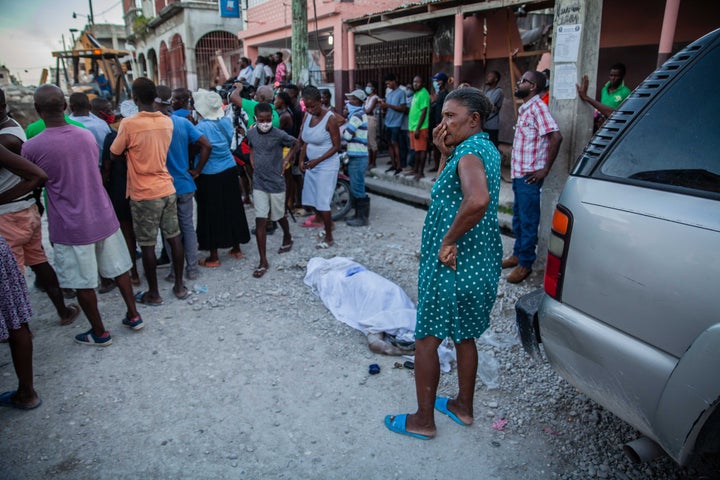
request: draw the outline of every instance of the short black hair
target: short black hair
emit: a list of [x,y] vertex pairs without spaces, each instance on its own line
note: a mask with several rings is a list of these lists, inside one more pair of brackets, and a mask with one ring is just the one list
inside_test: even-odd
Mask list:
[[172,96],[172,90],[166,85],[158,85],[156,88],[157,92],[157,96],[160,100],[167,101],[171,100]]
[[321,101],[321,96],[320,92],[317,87],[310,85],[303,87],[302,94],[302,98],[308,100]]
[[626,73],[626,66],[622,63],[619,62],[614,64],[610,67],[610,70],[616,70],[620,71],[621,77],[625,78],[624,77]]
[[495,70],[492,70],[488,73],[491,73],[495,75],[497,79],[498,83],[500,81],[501,77],[501,75],[499,71]]
[[256,105],[254,109],[254,113],[256,116],[261,113],[272,113],[272,108],[270,104],[266,102],[261,102],[257,104]]
[[280,91],[275,94],[276,98],[280,98],[286,106],[290,107],[292,104],[292,100],[290,96],[287,92],[281,91]]
[[91,108],[91,112],[95,114],[101,111],[112,111],[112,105],[110,101],[105,98],[101,97],[94,97],[90,102]]
[[295,84],[290,83],[284,85],[284,89],[294,91],[297,95],[299,92],[299,87]]
[[545,90],[547,83],[547,79],[545,75],[541,72],[537,71],[529,71],[528,73],[533,77],[533,81],[535,84],[537,92],[542,92]]
[[82,112],[85,111],[90,111],[91,107],[88,95],[82,92],[75,92],[70,95],[69,100],[69,105],[72,112],[78,111]]
[[1,88],[0,90],[0,104],[1,106],[5,106],[6,104],[6,99],[4,91]]
[[133,81],[132,88],[132,95],[138,99],[143,105],[148,105],[153,103],[157,95],[157,90],[153,81],[146,77],[139,77]]
[[398,80],[397,76],[393,73],[389,73],[385,75],[384,80],[385,82],[389,81],[393,81],[397,82]]
[[282,60],[283,58],[283,53],[281,51],[277,51],[275,54]]

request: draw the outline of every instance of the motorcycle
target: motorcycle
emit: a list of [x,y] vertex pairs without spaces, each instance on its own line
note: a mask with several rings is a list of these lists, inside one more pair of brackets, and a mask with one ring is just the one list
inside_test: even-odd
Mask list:
[[347,165],[349,159],[346,152],[341,152],[340,157],[341,167],[337,176],[337,180],[331,203],[331,214],[333,221],[340,220],[346,216],[352,208],[352,194],[350,184],[350,180],[347,174]]

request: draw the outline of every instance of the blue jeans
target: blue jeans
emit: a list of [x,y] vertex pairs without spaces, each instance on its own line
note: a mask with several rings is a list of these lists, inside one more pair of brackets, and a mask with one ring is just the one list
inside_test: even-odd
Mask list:
[[368,164],[368,155],[364,156],[350,156],[348,164],[348,175],[350,180],[352,196],[356,199],[366,197],[365,186],[365,174]]
[[[194,192],[189,192],[177,196],[177,213],[183,246],[184,247],[186,264],[186,273],[198,273],[198,243],[197,236],[193,220],[194,206]],[[169,246],[166,241],[166,251],[170,252]]]
[[514,195],[512,225],[515,236],[515,241],[513,249],[513,255],[518,257],[520,266],[531,268],[536,258],[536,248],[538,237],[538,230],[540,218],[540,194],[543,181],[531,184],[526,183],[527,175],[522,178],[515,178],[511,181]]

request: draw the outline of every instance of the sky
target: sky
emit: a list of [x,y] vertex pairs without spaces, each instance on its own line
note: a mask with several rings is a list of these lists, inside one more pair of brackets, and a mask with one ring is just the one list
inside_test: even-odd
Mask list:
[[[21,79],[24,85],[37,85],[40,80],[42,69],[55,66],[55,59],[51,56],[52,51],[63,49],[62,38],[64,34],[67,49],[71,47],[71,35],[69,29],[74,28],[81,32],[88,22],[91,1],[95,23],[104,23],[123,24],[122,0],[0,0],[0,65],[6,66],[12,74]],[[73,20],[73,12],[77,12],[77,18]]]

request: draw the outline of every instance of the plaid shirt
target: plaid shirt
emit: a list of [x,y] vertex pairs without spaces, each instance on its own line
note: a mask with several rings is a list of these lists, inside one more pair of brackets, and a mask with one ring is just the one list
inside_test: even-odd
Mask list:
[[536,95],[531,99],[518,108],[519,115],[515,129],[515,135],[513,144],[511,165],[512,169],[511,178],[521,178],[530,173],[545,167],[548,153],[548,140],[547,135],[560,129],[550,113],[548,106],[544,104],[539,95]]

